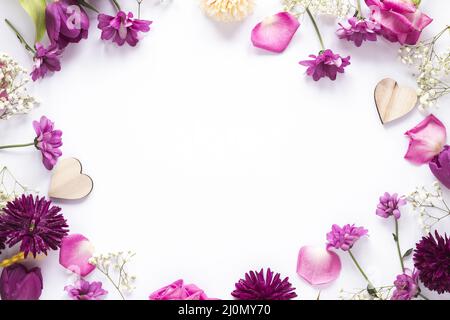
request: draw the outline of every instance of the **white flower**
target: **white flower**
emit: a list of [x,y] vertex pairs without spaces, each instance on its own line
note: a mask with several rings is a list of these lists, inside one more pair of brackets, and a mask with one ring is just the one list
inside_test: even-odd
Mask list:
[[342,18],[348,15],[351,8],[351,6],[348,0],[283,0],[284,10],[288,11],[298,16],[304,13],[307,6],[313,15],[330,15],[336,17]]
[[254,11],[255,0],[201,0],[201,6],[205,13],[210,17],[216,20],[224,22],[228,22],[241,21]]

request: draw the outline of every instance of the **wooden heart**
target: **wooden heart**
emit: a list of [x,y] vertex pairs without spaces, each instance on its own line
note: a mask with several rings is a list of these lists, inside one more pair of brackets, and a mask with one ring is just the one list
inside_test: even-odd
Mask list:
[[412,88],[399,86],[395,80],[387,78],[380,81],[376,86],[374,95],[376,105],[381,122],[385,124],[402,117],[411,111],[415,106],[417,102],[417,96],[416,91]]
[[82,164],[78,159],[72,158],[67,158],[59,161],[57,166],[55,167],[51,181],[49,192],[49,196],[52,198],[68,200],[76,200],[81,199],[89,195],[93,188],[93,181],[89,176],[82,173]]

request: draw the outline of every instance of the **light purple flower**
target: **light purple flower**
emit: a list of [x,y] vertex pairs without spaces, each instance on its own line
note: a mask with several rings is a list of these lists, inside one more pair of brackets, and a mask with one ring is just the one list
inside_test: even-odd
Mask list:
[[321,51],[318,56],[314,55],[308,56],[313,59],[309,60],[300,61],[299,64],[308,67],[306,72],[308,76],[312,76],[312,77],[316,82],[321,78],[325,77],[329,77],[331,80],[335,80],[337,76],[337,73],[344,73],[344,68],[350,64],[350,56],[343,58],[338,54],[334,54],[331,49],[326,49],[328,50]]
[[64,290],[68,292],[69,297],[74,300],[98,300],[105,295],[109,293],[102,288],[102,282],[94,282],[90,283],[82,279],[81,279],[76,281],[74,285],[65,286]]
[[43,287],[43,281],[40,268],[36,267],[29,270],[21,264],[18,263],[3,269],[0,279],[0,294],[1,300],[38,300],[41,295]]
[[46,8],[46,27],[48,35],[52,43],[56,43],[59,48],[65,48],[70,43],[77,43],[82,39],[87,39],[89,26],[89,17],[83,8],[78,5],[78,1],[74,0],[57,0],[59,1],[50,2]]
[[403,274],[397,276],[396,280],[394,282],[395,289],[391,298],[391,300],[410,300],[416,297],[420,293],[420,289],[418,283],[419,279],[419,275],[417,271],[412,271],[406,268]]
[[62,50],[59,49],[57,44],[53,43],[46,48],[40,43],[36,43],[35,48],[36,52],[34,58],[34,65],[33,70],[31,74],[33,81],[37,80],[44,77],[48,72],[56,72],[61,70],[60,57]]
[[379,198],[379,204],[377,205],[376,214],[381,217],[386,218],[393,216],[397,219],[399,219],[401,215],[399,207],[406,205],[406,200],[401,197],[399,198],[397,192],[391,195],[387,192],[385,192],[384,195]]
[[62,154],[61,150],[58,148],[62,146],[62,140],[61,138],[62,134],[62,130],[54,130],[54,123],[44,116],[43,115],[39,121],[34,121],[33,126],[37,136],[35,139],[35,145],[37,149],[41,151],[43,159],[43,164],[48,170],[52,170],[56,164],[58,159]]
[[111,40],[121,46],[127,42],[129,45],[134,47],[140,39],[140,33],[147,32],[150,30],[150,25],[152,21],[136,19],[133,18],[133,14],[130,11],[127,15],[124,11],[119,11],[115,17],[104,14],[98,14],[98,28],[102,30],[101,39],[104,40]]
[[365,19],[359,19],[356,17],[351,17],[348,21],[349,25],[345,26],[339,23],[340,27],[337,31],[337,34],[340,39],[346,39],[349,41],[353,41],[357,47],[361,46],[363,41],[377,41],[377,33],[381,28],[376,22]]
[[344,225],[342,228],[338,225],[334,224],[331,231],[326,235],[328,243],[327,244],[327,249],[332,248],[340,249],[344,251],[347,251],[353,247],[357,240],[363,236],[367,235],[368,232],[369,231],[362,227],[355,227],[353,223],[352,225],[348,224]]

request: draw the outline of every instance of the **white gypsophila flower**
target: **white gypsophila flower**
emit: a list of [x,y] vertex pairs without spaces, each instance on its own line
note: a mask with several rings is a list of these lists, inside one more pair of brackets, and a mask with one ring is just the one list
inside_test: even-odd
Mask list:
[[430,40],[421,42],[416,45],[410,46],[404,46],[398,50],[402,62],[415,68],[416,72],[416,80],[418,87],[417,92],[419,99],[419,110],[426,112],[431,108],[436,106],[437,100],[450,92],[450,47],[441,53],[437,52],[437,42],[443,36],[450,32],[450,27],[447,27]]
[[210,17],[218,21],[225,22],[233,22],[242,20],[252,13],[255,5],[255,0],[201,0],[201,6],[205,13]]
[[349,13],[352,6],[351,5],[348,0],[282,0],[284,10],[290,12],[298,17],[304,13],[307,7],[313,15],[328,15],[340,18],[346,17]]
[[0,119],[7,119],[14,115],[25,114],[38,104],[37,100],[27,92],[27,85],[30,80],[30,78],[26,70],[8,55],[4,53],[0,53]]
[[0,211],[6,206],[6,204],[22,194],[32,191],[19,182],[9,170],[7,167],[0,165]]

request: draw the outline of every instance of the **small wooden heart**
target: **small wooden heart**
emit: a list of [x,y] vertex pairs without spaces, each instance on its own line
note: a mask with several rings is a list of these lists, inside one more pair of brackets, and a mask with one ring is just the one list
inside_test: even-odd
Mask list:
[[81,199],[89,195],[93,188],[93,181],[89,176],[82,173],[82,164],[78,159],[72,158],[68,158],[60,161],[54,170],[49,191],[49,196],[52,198],[68,200],[76,200]]
[[416,91],[412,88],[399,86],[395,80],[387,78],[380,81],[377,85],[374,94],[377,109],[382,125],[402,117],[411,111],[415,106],[417,102],[417,96]]

